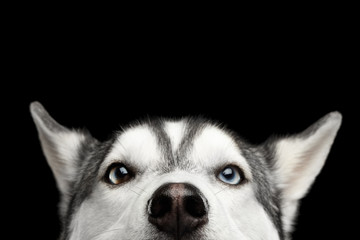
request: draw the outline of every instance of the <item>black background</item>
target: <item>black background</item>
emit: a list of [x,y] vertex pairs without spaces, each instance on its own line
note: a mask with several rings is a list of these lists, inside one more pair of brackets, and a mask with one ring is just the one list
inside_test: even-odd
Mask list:
[[[244,23],[226,28],[222,25],[194,26],[188,23],[177,23],[159,26],[140,21],[135,27],[123,22],[113,27],[80,21],[67,22],[61,14],[55,19],[47,15],[39,17],[31,14],[15,20],[8,30],[5,62],[3,66],[5,83],[2,88],[3,115],[6,143],[3,147],[7,163],[4,183],[12,214],[8,218],[16,233],[36,236],[40,239],[56,239],[59,232],[57,212],[58,193],[50,170],[42,154],[36,131],[28,109],[30,102],[39,100],[57,121],[68,127],[81,128],[86,127],[97,139],[104,140],[121,126],[139,118],[150,116],[175,117],[201,115],[222,122],[252,143],[261,143],[272,134],[295,133],[301,131],[330,111],[338,110],[343,114],[344,120],[325,166],[309,194],[301,203],[294,239],[322,239],[326,237],[338,237],[342,239],[350,239],[355,230],[351,216],[358,213],[356,190],[358,181],[355,173],[357,156],[354,142],[359,132],[355,126],[358,109],[358,91],[355,82],[359,77],[354,57],[358,56],[355,35],[351,26],[336,20],[292,21],[256,22],[251,25]],[[190,29],[182,29],[182,24]]]

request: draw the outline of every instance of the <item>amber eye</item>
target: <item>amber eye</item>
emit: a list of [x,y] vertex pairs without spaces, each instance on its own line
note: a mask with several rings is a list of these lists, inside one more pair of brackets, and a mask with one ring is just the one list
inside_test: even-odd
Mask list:
[[126,182],[131,179],[133,175],[132,174],[130,170],[123,164],[119,163],[115,163],[110,165],[106,172],[105,177],[104,177],[106,182],[113,185],[118,185],[123,183]]

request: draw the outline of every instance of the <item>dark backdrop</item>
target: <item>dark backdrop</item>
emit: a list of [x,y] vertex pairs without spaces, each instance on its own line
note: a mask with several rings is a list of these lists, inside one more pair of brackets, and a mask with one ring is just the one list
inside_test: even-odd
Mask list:
[[302,22],[282,23],[276,27],[265,22],[257,23],[257,27],[244,30],[240,36],[234,33],[234,28],[224,29],[218,25],[216,35],[212,27],[200,32],[196,30],[190,32],[169,26],[156,29],[144,22],[129,32],[97,25],[78,25],[53,19],[49,16],[41,19],[29,17],[15,19],[7,38],[2,89],[2,119],[5,132],[3,147],[5,165],[3,185],[6,193],[3,198],[9,202],[6,217],[16,236],[22,234],[39,239],[56,239],[59,232],[57,211],[58,193],[50,170],[42,153],[35,128],[28,109],[30,102],[36,100],[41,102],[56,120],[67,127],[86,128],[98,139],[103,140],[121,126],[139,118],[151,116],[178,117],[192,115],[201,115],[224,123],[251,142],[260,143],[272,134],[283,134],[299,132],[330,111],[338,110],[343,114],[344,120],[325,166],[309,194],[302,202],[294,239],[323,239],[330,236],[348,240],[356,231],[354,224],[359,220],[349,220],[352,215],[358,214],[356,163],[358,159],[356,142],[358,131],[356,117],[359,108],[358,88],[354,83],[359,77],[354,57],[358,55],[353,31],[349,25],[332,22],[320,24]]
[[[221,121],[251,142],[260,143],[273,133],[282,134],[299,132],[330,111],[339,110],[344,116],[344,120],[325,166],[309,194],[302,202],[294,239],[320,239],[325,236],[331,236],[349,233],[347,219],[352,208],[349,203],[353,200],[355,176],[351,174],[353,161],[358,157],[349,157],[349,141],[354,132],[350,124],[355,106],[352,102],[348,102],[348,96],[342,88],[335,87],[331,88],[315,89],[310,85],[297,89],[302,83],[288,79],[287,85],[294,85],[294,89],[279,89],[274,91],[262,86],[261,80],[251,87],[245,82],[250,81],[239,74],[232,83],[225,83],[221,77],[208,81],[197,87],[192,83],[187,84],[178,79],[174,80],[170,77],[156,87],[151,87],[154,76],[146,76],[150,79],[147,85],[137,82],[130,85],[125,84],[129,79],[119,74],[115,82],[120,84],[105,84],[102,79],[96,79],[91,90],[85,86],[90,83],[84,83],[84,88],[74,88],[71,84],[63,86],[62,82],[51,80],[37,87],[32,87],[23,94],[17,94],[16,101],[8,116],[13,123],[17,123],[16,128],[12,129],[11,147],[4,150],[16,157],[8,159],[15,165],[5,171],[11,175],[9,183],[14,185],[17,193],[21,192],[15,208],[20,215],[20,219],[31,226],[27,233],[33,236],[41,236],[45,239],[55,239],[59,231],[57,211],[58,194],[53,177],[40,148],[36,130],[29,113],[28,106],[31,101],[37,100],[41,102],[56,120],[67,127],[86,128],[98,139],[103,140],[119,127],[136,119],[148,116],[156,116],[177,117],[189,115],[202,115],[209,118]],[[52,86],[42,88],[46,84]],[[339,86],[341,81],[336,81]],[[208,85],[214,86],[208,89]]]

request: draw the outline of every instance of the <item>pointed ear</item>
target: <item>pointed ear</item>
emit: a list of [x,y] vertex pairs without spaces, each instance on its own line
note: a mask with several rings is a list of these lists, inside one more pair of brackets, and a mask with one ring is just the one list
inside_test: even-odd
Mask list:
[[281,192],[282,200],[283,221],[286,232],[290,232],[292,227],[292,222],[295,218],[299,200],[304,197],[322,168],[324,164],[341,123],[342,117],[339,112],[333,112],[326,115],[303,132],[296,135],[280,139],[272,143],[272,149],[274,153],[274,168],[277,185]]
[[36,125],[41,143],[42,149],[49,165],[55,177],[57,185],[64,199],[68,197],[70,189],[70,184],[74,181],[76,172],[77,165],[79,165],[79,152],[85,143],[88,143],[90,135],[77,131],[71,130],[59,124],[53,119],[39,102],[33,102],[30,106],[31,114]]

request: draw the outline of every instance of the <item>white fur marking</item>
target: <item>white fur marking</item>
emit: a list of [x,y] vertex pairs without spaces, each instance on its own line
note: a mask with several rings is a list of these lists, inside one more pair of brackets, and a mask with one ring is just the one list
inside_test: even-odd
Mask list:
[[145,126],[140,126],[138,127],[132,128],[121,134],[119,138],[115,142],[111,151],[105,160],[102,166],[106,167],[110,162],[115,161],[125,161],[129,162],[140,169],[146,169],[150,164],[155,163],[161,160],[162,156],[157,145],[157,140],[150,129]]
[[192,151],[190,158],[196,159],[196,163],[200,164],[204,168],[206,166],[214,166],[214,164],[223,163],[221,164],[228,163],[230,164],[233,163],[239,164],[243,171],[246,177],[251,181],[252,177],[250,167],[243,156],[241,155],[241,151],[236,144],[232,138],[228,136],[225,132],[214,126],[208,126],[203,129],[200,135],[195,138]]
[[184,121],[180,121],[176,122],[166,122],[165,125],[165,130],[170,139],[173,153],[177,150],[182,140],[184,135],[185,127],[186,127]]

